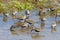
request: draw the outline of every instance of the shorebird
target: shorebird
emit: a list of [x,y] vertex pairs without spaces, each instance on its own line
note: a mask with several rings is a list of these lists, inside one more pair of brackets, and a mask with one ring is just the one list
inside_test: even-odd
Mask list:
[[4,13],[3,11],[4,18],[3,16],[3,21],[6,22],[8,21],[8,18],[9,14],[6,10]]
[[25,29],[29,27],[29,24],[25,22],[23,26],[22,25],[22,29]]
[[55,8],[50,8],[51,11],[55,11]]
[[46,20],[45,16],[44,18],[41,18],[41,21],[45,21]]
[[41,11],[40,17],[41,21],[45,21],[47,19],[45,17],[46,15],[44,11],[42,13]]
[[18,22],[16,23],[10,27],[11,32],[12,31],[17,28],[23,28],[24,22]]
[[41,29],[33,27],[31,31],[33,35],[34,34],[39,34],[40,30]]
[[13,24],[10,28],[10,31],[14,31],[14,28],[16,28]]
[[9,13],[7,12],[3,12],[3,15],[7,17],[9,16]]
[[29,24],[25,22],[19,22],[15,23],[14,25],[12,25],[10,29],[11,31],[17,28],[24,29],[28,28],[28,26]]
[[30,13],[29,9],[28,11],[27,9],[25,12],[26,15],[29,15]]
[[59,17],[60,17],[60,13],[57,13],[56,16]]
[[18,12],[17,11],[13,11],[12,15],[16,15]]
[[34,21],[30,19],[27,19],[24,21],[30,24],[34,24],[35,22]]
[[56,22],[53,22],[51,26],[51,30],[52,28],[51,32],[56,32]]
[[30,19],[27,19],[24,21],[28,23],[28,28],[33,28],[35,23],[34,21]]
[[27,10],[25,11],[26,17],[27,20],[29,17],[30,12],[31,11]]
[[21,21],[25,21],[26,17],[26,15],[22,15],[15,18],[19,20]]

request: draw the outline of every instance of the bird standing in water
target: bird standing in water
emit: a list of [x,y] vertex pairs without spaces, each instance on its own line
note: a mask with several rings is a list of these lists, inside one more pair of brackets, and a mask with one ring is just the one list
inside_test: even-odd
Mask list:
[[10,27],[11,32],[12,31],[18,28],[24,28],[22,27],[24,24],[24,22],[18,22],[16,23]]
[[28,11],[27,9],[25,12],[26,15],[29,15],[30,13],[29,9]]
[[4,14],[3,15],[6,17],[10,16],[8,15],[10,14],[6,11],[2,13]]
[[17,11],[13,11],[12,15],[16,15],[18,12]]
[[41,18],[41,21],[45,21],[46,20],[45,16],[44,18]]
[[30,31],[34,34],[39,34],[40,30],[37,28],[33,27],[34,28]]
[[25,11],[26,17],[27,20],[29,17],[30,12],[31,11],[27,10]]
[[20,21],[25,21],[26,17],[26,15],[22,15],[15,18],[18,19]]
[[52,28],[51,32],[56,32],[56,22],[53,22],[51,26],[51,30]]
[[4,15],[3,20],[5,22],[9,21],[8,20],[9,13],[6,11],[4,12],[3,13],[3,17]]
[[41,21],[45,21],[47,19],[45,18],[47,9],[45,8],[43,8],[40,13],[40,17]]
[[13,11],[12,14],[12,19],[15,19],[16,17],[16,13],[17,15],[18,11]]
[[[32,29],[34,26],[35,22],[34,21],[30,19],[26,19],[25,22],[27,22],[31,27]],[[29,27],[29,26],[28,25],[28,27]]]

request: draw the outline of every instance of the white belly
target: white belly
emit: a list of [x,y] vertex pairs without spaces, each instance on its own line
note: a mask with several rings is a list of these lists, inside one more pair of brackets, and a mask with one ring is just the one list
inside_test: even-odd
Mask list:
[[10,14],[6,13],[7,16]]
[[13,12],[14,15],[18,13],[16,10],[15,12]]
[[43,18],[43,20],[46,20],[46,18]]
[[57,24],[52,24],[53,27],[57,26],[55,25]]

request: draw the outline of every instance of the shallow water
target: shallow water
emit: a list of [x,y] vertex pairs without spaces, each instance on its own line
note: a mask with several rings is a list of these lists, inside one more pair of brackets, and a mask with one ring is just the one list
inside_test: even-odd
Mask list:
[[[60,24],[57,24],[56,31],[57,29],[57,31],[53,33],[52,34],[51,30],[50,26],[51,28],[51,23],[55,21],[55,18],[53,17],[45,17],[48,19],[43,23],[45,23],[45,27],[42,32],[38,33],[43,36],[41,37],[39,36],[33,37],[32,34],[28,33],[26,29],[26,32],[25,30],[21,31],[17,31],[11,32],[10,29],[11,25],[13,25],[16,21],[16,19],[12,19],[9,17],[7,22],[4,22],[3,19],[3,15],[0,15],[0,40],[60,40],[60,31],[59,33],[60,29]],[[36,23],[35,22],[35,27],[36,27],[40,28],[41,26],[41,22],[39,18],[38,13],[35,9],[33,12],[32,10],[29,18],[35,21]],[[59,21],[60,20],[59,16],[56,20],[57,21]],[[23,11],[22,14],[24,13]]]

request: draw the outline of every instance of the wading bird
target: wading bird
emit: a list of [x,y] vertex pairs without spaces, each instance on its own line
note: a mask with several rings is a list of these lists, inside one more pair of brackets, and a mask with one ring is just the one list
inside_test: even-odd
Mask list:
[[56,22],[53,22],[51,25],[51,30],[52,28],[51,32],[56,32]]

